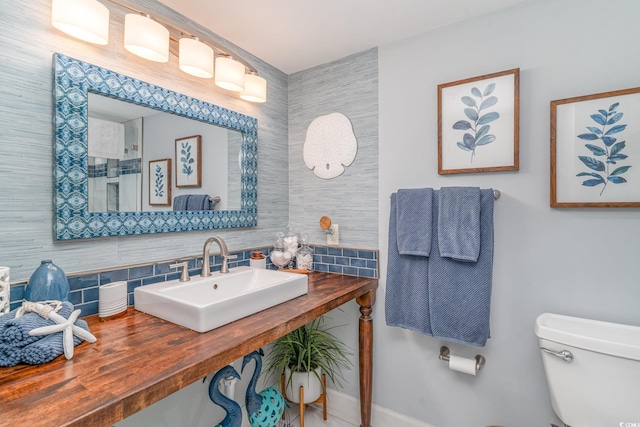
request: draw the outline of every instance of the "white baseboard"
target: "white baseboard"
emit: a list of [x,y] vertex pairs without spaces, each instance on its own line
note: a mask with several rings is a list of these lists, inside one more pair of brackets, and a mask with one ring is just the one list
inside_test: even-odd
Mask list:
[[[356,426],[360,426],[360,412],[359,399],[332,389],[327,388],[327,409],[329,414]],[[392,426],[415,427],[436,427],[431,425],[383,407],[373,404],[372,407],[372,426],[379,427]]]

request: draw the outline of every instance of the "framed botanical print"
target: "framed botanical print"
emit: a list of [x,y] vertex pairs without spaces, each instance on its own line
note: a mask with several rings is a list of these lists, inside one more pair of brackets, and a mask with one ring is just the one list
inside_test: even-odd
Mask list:
[[519,170],[519,68],[438,85],[438,174],[444,174],[507,171]]
[[175,140],[175,152],[176,188],[201,187],[201,135],[195,135]]
[[551,101],[551,150],[550,207],[640,207],[640,146],[637,142],[640,138],[640,125],[637,119],[640,115],[640,88],[634,88]]
[[167,158],[168,159],[162,159],[149,161],[148,179],[149,185],[149,205],[154,206],[171,206],[171,159]]

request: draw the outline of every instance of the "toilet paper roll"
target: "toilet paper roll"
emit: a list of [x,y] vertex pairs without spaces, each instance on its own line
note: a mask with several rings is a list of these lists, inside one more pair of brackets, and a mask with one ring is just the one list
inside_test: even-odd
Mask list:
[[449,368],[456,371],[475,376],[476,374],[476,359],[471,359],[450,355],[449,358]]

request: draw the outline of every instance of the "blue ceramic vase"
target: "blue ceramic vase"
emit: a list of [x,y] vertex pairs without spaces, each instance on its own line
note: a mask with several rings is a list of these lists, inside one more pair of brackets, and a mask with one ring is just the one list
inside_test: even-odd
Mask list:
[[40,265],[31,276],[25,290],[24,299],[28,301],[46,301],[51,300],[70,301],[70,287],[66,275],[62,269],[56,265],[50,260],[43,260]]

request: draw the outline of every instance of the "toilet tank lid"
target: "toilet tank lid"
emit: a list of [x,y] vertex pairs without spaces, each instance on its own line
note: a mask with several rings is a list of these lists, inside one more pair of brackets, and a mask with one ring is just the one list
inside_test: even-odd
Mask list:
[[550,313],[544,313],[537,317],[534,330],[539,338],[587,350],[640,361],[640,326],[634,326],[568,316]]

